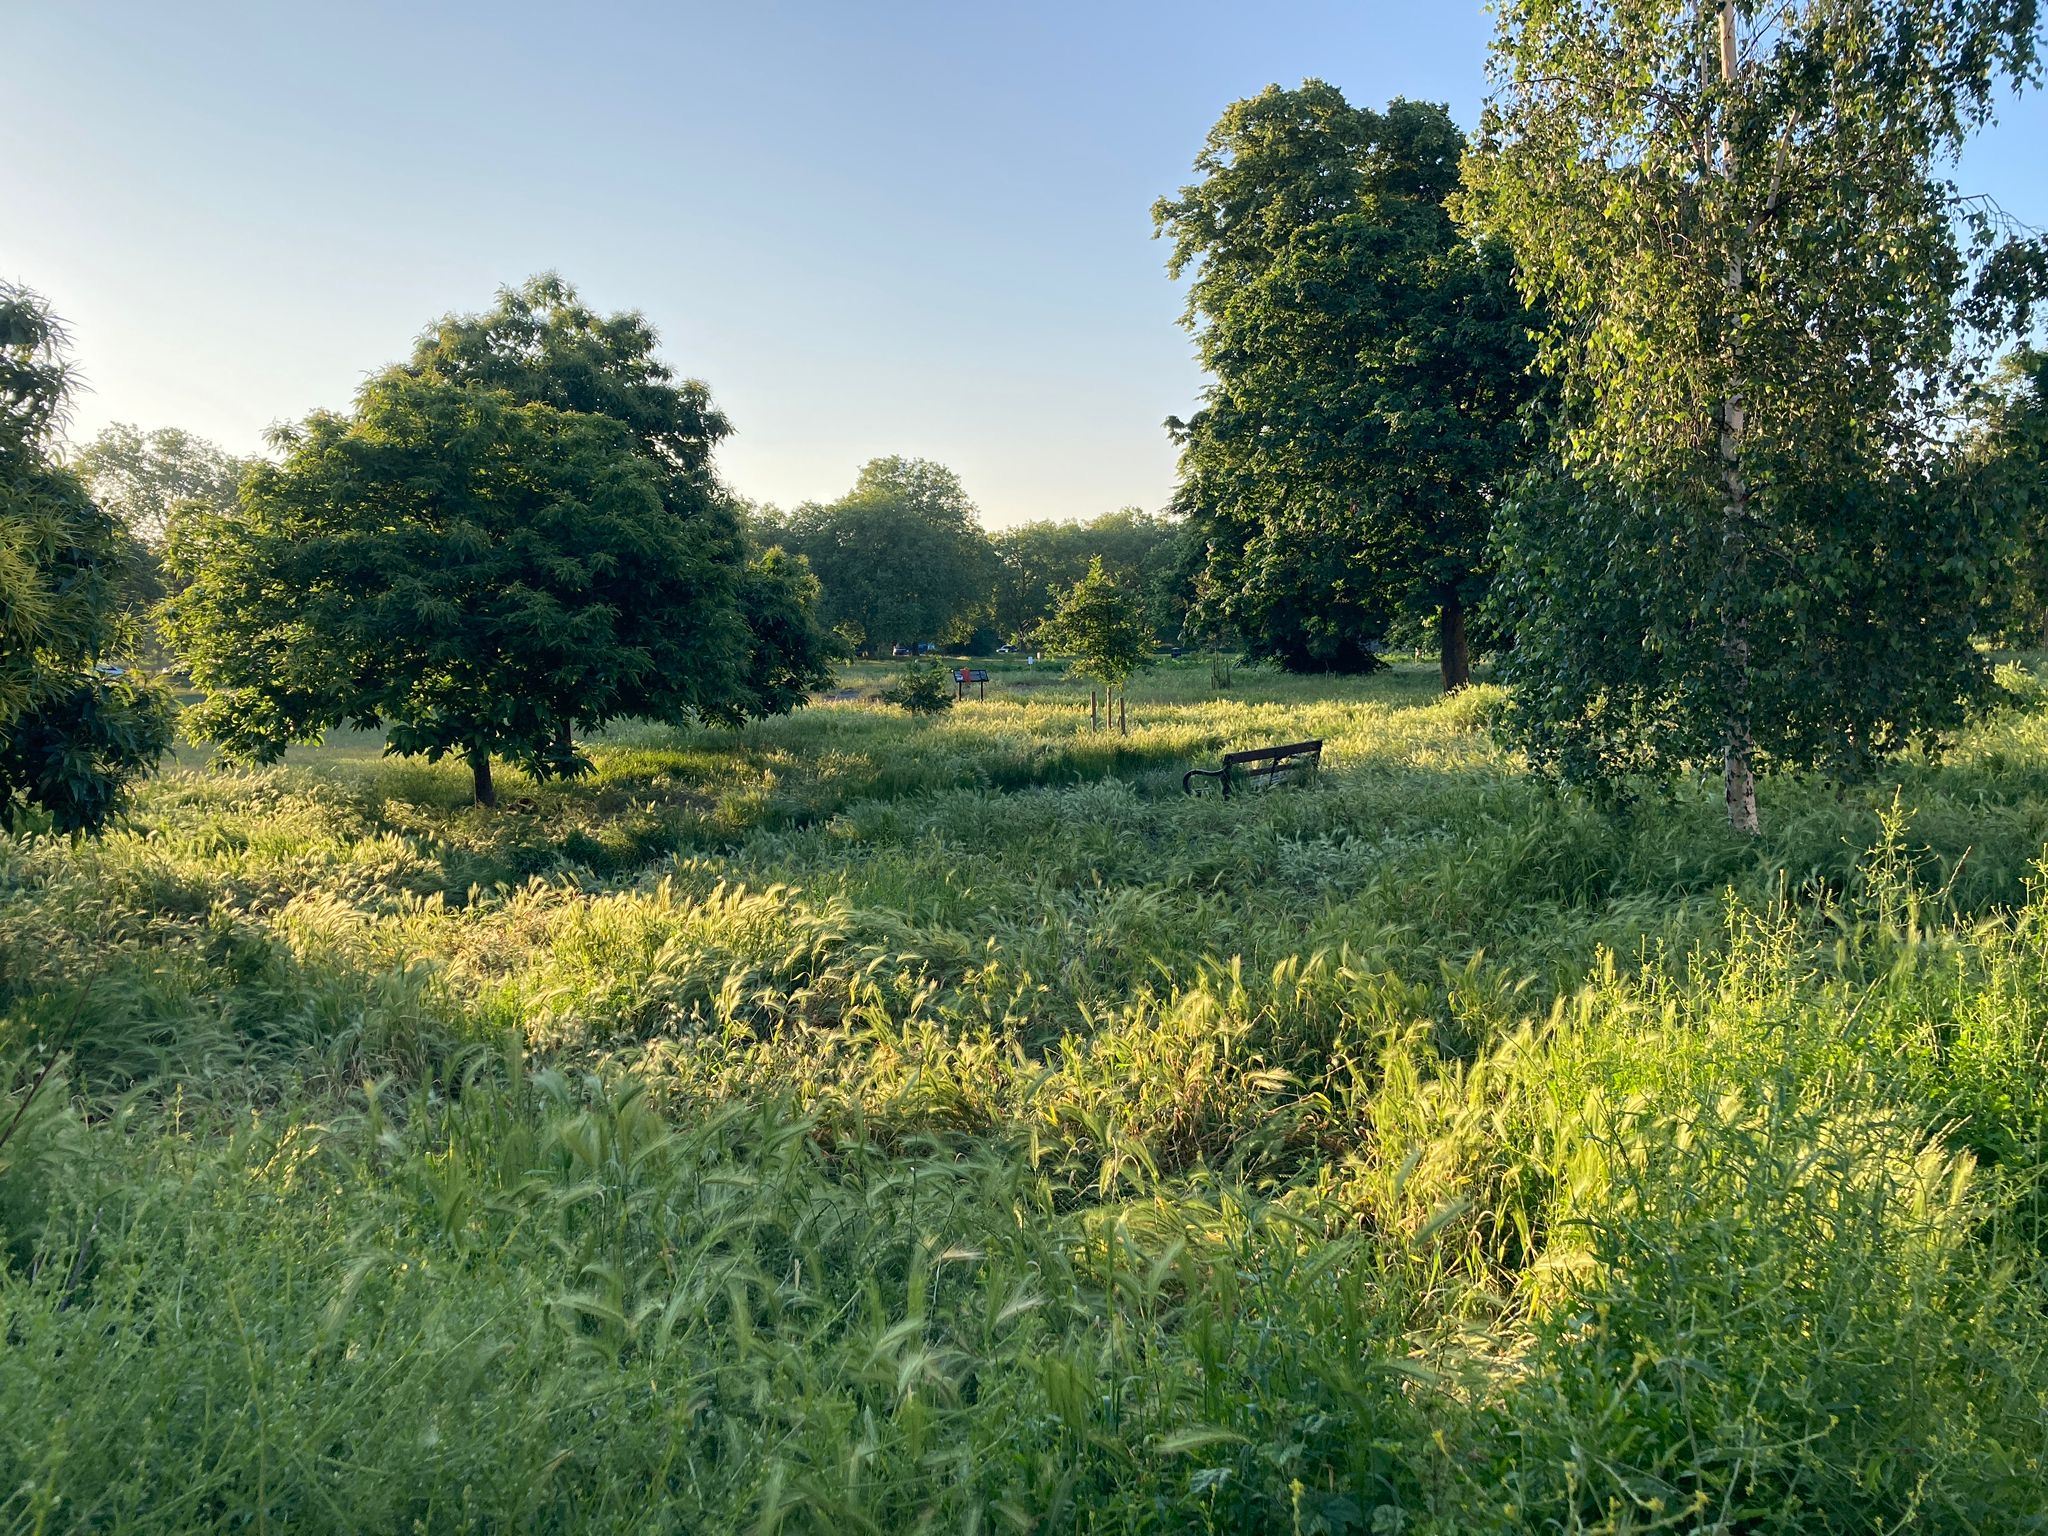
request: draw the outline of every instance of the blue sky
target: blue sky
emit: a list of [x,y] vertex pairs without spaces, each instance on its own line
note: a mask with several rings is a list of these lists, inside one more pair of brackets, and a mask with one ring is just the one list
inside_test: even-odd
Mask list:
[[[1478,4],[824,4],[93,4],[86,0],[0,0],[0,272],[43,291],[70,323],[86,381],[73,436],[116,419],[188,428],[249,452],[268,423],[339,404],[439,313],[485,307],[497,285],[552,267],[600,307],[644,310],[678,371],[704,378],[739,430],[719,462],[740,492],[784,504],[838,494],[866,458],[895,451],[940,459],[960,472],[992,524],[1164,503],[1174,468],[1162,418],[1188,410],[1201,383],[1149,223],[1152,199],[1178,186],[1220,108],[1270,82],[1321,76],[1369,106],[1398,94],[1446,102],[1468,127],[1477,119],[1490,21]],[[2018,103],[1966,159],[1964,180],[2031,223],[2048,226],[2048,106],[2038,94]]]

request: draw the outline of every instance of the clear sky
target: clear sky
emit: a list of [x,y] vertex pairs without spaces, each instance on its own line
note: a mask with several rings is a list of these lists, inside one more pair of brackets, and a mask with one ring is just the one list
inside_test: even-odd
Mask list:
[[[337,405],[439,313],[486,307],[497,285],[556,268],[597,307],[643,309],[677,371],[705,379],[738,429],[719,464],[740,492],[784,505],[840,493],[866,458],[893,452],[933,457],[957,469],[993,524],[1164,503],[1174,458],[1160,422],[1190,408],[1201,382],[1150,225],[1151,201],[1185,181],[1206,130],[1229,100],[1317,75],[1367,106],[1401,95],[1446,102],[1468,128],[1478,117],[1490,20],[1477,3],[1058,3],[728,0],[719,4],[134,3],[0,0],[0,273],[41,290],[68,321],[88,385],[71,430],[83,438],[111,419],[183,427],[251,452],[270,422]],[[2048,104],[2032,95],[1970,152],[1963,179],[2032,224],[2048,225]]]

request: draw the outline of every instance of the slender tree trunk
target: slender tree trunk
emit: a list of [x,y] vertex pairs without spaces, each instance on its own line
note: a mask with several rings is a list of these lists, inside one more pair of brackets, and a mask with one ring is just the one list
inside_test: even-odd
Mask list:
[[[1759,826],[1754,777],[1754,745],[1751,711],[1752,677],[1750,639],[1740,607],[1748,598],[1748,491],[1742,465],[1746,414],[1739,381],[1733,374],[1734,358],[1727,359],[1732,372],[1719,411],[1719,450],[1723,499],[1721,538],[1721,647],[1725,718],[1723,723],[1724,793],[1731,828],[1744,835],[1757,835]],[[1718,7],[1719,74],[1724,85],[1733,86],[1739,66],[1736,0],[1720,0]],[[1727,252],[1724,281],[1728,303],[1724,326],[1736,326],[1745,282],[1744,253],[1737,245]],[[1719,173],[1732,184],[1738,173],[1733,137],[1723,132]],[[1724,332],[1724,346],[1732,353],[1731,339]],[[1724,119],[1731,108],[1723,103]]]
[[[1733,615],[1724,615],[1722,649],[1728,689],[1724,727],[1724,794],[1730,825],[1737,832],[1754,836],[1760,831],[1753,766],[1754,744],[1748,694],[1750,686],[1750,652],[1745,625]],[[1728,546],[1742,541],[1740,504],[1732,501],[1724,513],[1724,565],[1740,573],[1739,553],[1730,559]]]
[[1449,694],[1468,686],[1471,681],[1466,609],[1456,588],[1451,586],[1444,593],[1439,610],[1438,629],[1441,686],[1444,693]]
[[492,774],[490,755],[487,750],[474,748],[468,754],[468,760],[473,776],[473,792],[475,805],[489,808],[496,807],[497,799]]

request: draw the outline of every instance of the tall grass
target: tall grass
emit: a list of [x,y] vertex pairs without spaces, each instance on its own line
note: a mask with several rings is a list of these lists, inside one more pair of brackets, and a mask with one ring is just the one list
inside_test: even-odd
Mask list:
[[[27,838],[0,854],[0,1307],[0,1530],[89,1530],[2021,1531],[2048,1528],[2048,1060],[2047,718],[2028,680],[1950,756],[1849,794],[1772,784],[1761,846],[1727,837],[1704,790],[1604,812],[1550,796],[1486,741],[1487,690],[1437,703],[1419,669],[1360,685],[1237,674],[1223,699],[1193,664],[1139,684],[1129,738],[1088,732],[1085,696],[1033,675],[925,724],[848,699],[741,733],[633,731],[600,746],[592,783],[509,787],[499,817],[466,808],[454,778],[343,746],[255,775],[180,767],[102,844]],[[1178,770],[1231,745],[1311,735],[1330,742],[1322,785],[1220,802],[1181,799]]]

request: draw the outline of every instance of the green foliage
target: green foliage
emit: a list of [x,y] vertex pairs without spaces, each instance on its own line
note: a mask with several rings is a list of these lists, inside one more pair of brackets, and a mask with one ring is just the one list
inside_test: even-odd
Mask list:
[[504,392],[521,402],[616,421],[625,427],[650,461],[669,474],[686,510],[703,489],[699,479],[710,472],[711,454],[732,429],[712,403],[707,386],[699,380],[679,380],[655,355],[658,337],[637,311],[601,316],[580,302],[572,287],[555,274],[544,274],[501,292],[496,307],[475,315],[447,315],[419,341],[405,371],[422,378]]
[[1085,575],[1061,597],[1053,614],[1038,628],[1038,643],[1050,654],[1072,658],[1076,672],[1113,688],[1122,687],[1134,672],[1151,664],[1155,640],[1139,596],[1105,569],[1102,558],[1094,557]]
[[1059,597],[1087,575],[1091,562],[1099,557],[1108,571],[1143,595],[1148,621],[1160,640],[1177,638],[1188,606],[1183,547],[1189,530],[1176,519],[1128,508],[1082,521],[1037,520],[998,530],[990,538],[1002,566],[993,609],[993,624],[1004,639],[1025,637],[1050,614]]
[[1997,510],[2004,539],[1986,617],[1993,630],[2011,642],[2026,644],[2048,637],[2048,353],[2030,346],[2011,353],[1972,402],[1971,433],[1966,440],[1961,473],[1969,477],[1969,493],[1979,505]]
[[811,692],[827,687],[833,682],[833,663],[844,650],[839,638],[823,626],[820,585],[803,558],[772,545],[747,565],[738,579],[738,609],[747,638],[739,694],[728,707],[707,709],[707,715],[736,725],[747,719],[785,714],[803,706]]
[[2048,267],[2039,243],[2006,239],[1992,208],[1961,197],[1942,169],[1992,110],[2000,81],[2031,78],[2041,35],[2034,8],[1937,0],[1773,6],[1531,0],[1502,7],[1484,150],[1468,159],[1466,214],[1513,247],[1525,292],[1551,316],[1540,359],[1563,395],[1557,461],[1520,500],[1499,536],[1505,605],[1515,634],[1507,728],[1541,768],[1577,780],[1713,765],[1724,769],[1731,819],[1754,830],[1753,769],[1774,764],[1854,776],[1910,743],[1955,728],[1988,679],[1972,633],[1998,543],[1995,519],[1953,469],[1946,428],[1961,389],[2026,315]]
[[1491,511],[1523,460],[1530,349],[1504,246],[1465,238],[1446,213],[1465,139],[1441,107],[1397,99],[1383,114],[1352,107],[1335,88],[1314,80],[1291,92],[1272,87],[1225,110],[1195,165],[1202,179],[1155,206],[1155,225],[1172,240],[1171,273],[1193,272],[1186,317],[1213,380],[1192,420],[1170,423],[1182,445],[1180,506],[1201,543],[1204,621],[1243,635],[1249,651],[1297,670],[1372,671],[1389,628],[1407,608],[1441,615],[1444,685],[1461,687],[1468,677],[1465,613],[1484,589]]
[[[1769,836],[1732,839],[1705,795],[1609,818],[1544,790],[1486,736],[1495,689],[1439,701],[1419,668],[1346,685],[1255,671],[1223,702],[1198,664],[1162,666],[1152,720],[1128,739],[1089,737],[1070,686],[1044,678],[931,724],[849,701],[730,731],[634,727],[594,746],[591,779],[536,787],[531,818],[465,815],[453,774],[334,745],[258,773],[172,770],[104,841],[23,840],[0,852],[0,1123],[0,1215],[0,1412],[5,1521],[162,1532],[210,1522],[297,1529],[883,1529],[1634,1531],[1728,1525],[1752,1532],[2024,1531],[2038,1524],[2048,1370],[2048,908],[2027,884],[2048,831],[2041,682],[2009,671],[2014,706],[1969,729],[1947,761],[1901,763],[1895,792],[1772,781]],[[1223,747],[1299,733],[1326,737],[1332,764],[1315,792],[1193,804],[1177,794],[1178,769]],[[652,804],[697,823],[682,842],[585,856]],[[32,1100],[21,1064],[60,1039],[69,1049]]]
[[252,461],[236,458],[208,440],[173,427],[145,431],[128,423],[113,423],[73,455],[71,465],[85,481],[96,502],[146,545],[160,549],[179,504],[195,501],[210,511],[221,512],[234,506],[241,481],[253,466]]
[[38,811],[60,832],[98,831],[121,809],[131,783],[152,770],[169,745],[172,703],[162,687],[111,663],[129,637],[122,624],[124,579],[135,557],[134,539],[90,497],[77,475],[54,461],[54,439],[70,384],[60,328],[40,299],[25,290],[0,284],[0,824],[13,828]]
[[793,513],[774,536],[806,557],[822,585],[825,620],[854,646],[871,654],[896,644],[961,639],[985,616],[996,559],[958,476],[932,461],[887,457],[866,464],[848,495],[830,504],[807,504]]
[[[508,392],[522,402],[607,418],[625,425],[661,478],[663,501],[671,516],[696,528],[698,541],[732,566],[733,600],[746,638],[737,654],[700,649],[692,667],[704,679],[683,708],[730,724],[800,708],[809,690],[826,685],[840,646],[818,619],[818,588],[801,559],[775,551],[772,540],[746,556],[759,517],[714,482],[710,456],[732,429],[701,380],[679,380],[655,355],[659,337],[636,311],[603,316],[586,307],[562,278],[546,273],[500,295],[498,306],[477,316],[447,316],[419,344],[406,370],[419,376]],[[661,594],[648,594],[646,607],[618,615],[621,631],[651,653],[658,653],[670,629],[687,636],[695,622],[709,635],[722,623],[715,591],[708,585],[682,599],[706,611],[702,618],[666,611]],[[635,711],[660,719],[674,718],[673,687],[648,689],[649,703]],[[579,716],[576,723],[595,726],[601,716]]]
[[80,475],[97,505],[114,516],[130,536],[124,567],[122,603],[124,620],[137,626],[137,651],[155,664],[168,663],[151,611],[169,593],[163,551],[173,517],[227,512],[235,506],[240,483],[255,461],[235,458],[210,441],[172,427],[146,431],[124,422],[107,426],[71,458],[71,467]]
[[249,475],[239,507],[174,525],[170,566],[188,586],[167,604],[166,630],[208,698],[194,724],[236,755],[263,762],[340,724],[389,724],[392,752],[468,760],[479,803],[492,803],[491,758],[504,757],[541,781],[587,769],[574,737],[622,716],[736,721],[793,708],[826,676],[832,645],[810,613],[817,590],[799,562],[772,551],[749,566],[737,519],[710,476],[709,451],[726,429],[700,384],[674,385],[638,316],[593,316],[552,277],[506,293],[488,315],[450,319],[421,342],[411,363],[370,381],[349,416],[321,412],[279,439],[286,458]]
[[941,714],[951,709],[955,701],[954,684],[947,669],[934,659],[912,659],[879,693],[881,700],[918,717]]
[[453,752],[477,768],[479,801],[490,804],[489,757],[504,757],[540,779],[583,770],[568,733],[629,713],[671,718],[732,708],[746,634],[731,606],[731,578],[719,529],[676,517],[664,501],[660,479],[617,421],[516,402],[503,392],[392,373],[367,385],[352,416],[316,415],[288,440],[284,463],[252,474],[239,510],[175,529],[171,565],[189,585],[170,602],[166,630],[209,699],[194,711],[194,727],[239,756],[264,762],[338,724],[390,722],[392,751],[435,759]]

